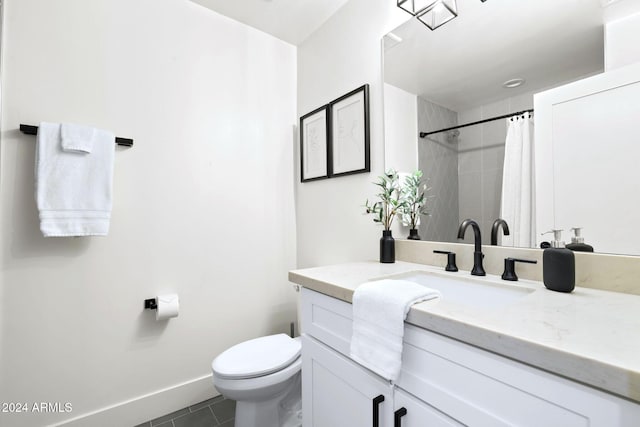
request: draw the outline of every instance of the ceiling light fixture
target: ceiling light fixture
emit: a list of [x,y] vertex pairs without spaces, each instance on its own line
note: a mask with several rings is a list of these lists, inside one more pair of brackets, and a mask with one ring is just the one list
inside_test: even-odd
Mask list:
[[397,0],[397,6],[415,16],[432,31],[458,16],[456,0]]
[[438,1],[430,0],[397,0],[397,6],[414,16],[421,11],[432,5]]
[[430,30],[434,30],[446,23],[457,17],[457,9],[456,0],[441,0],[435,2],[432,6],[421,12],[416,15],[417,19],[427,26]]
[[506,81],[501,85],[505,88],[515,88],[521,86],[525,83],[525,79],[521,78],[515,78]]

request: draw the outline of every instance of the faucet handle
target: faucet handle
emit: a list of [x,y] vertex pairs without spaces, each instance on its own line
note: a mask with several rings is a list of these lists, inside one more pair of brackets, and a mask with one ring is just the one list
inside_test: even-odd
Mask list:
[[453,272],[457,272],[458,270],[456,263],[456,255],[454,252],[446,251],[434,250],[433,253],[440,254],[446,254],[447,256],[447,264],[445,268],[445,271]]
[[514,281],[519,281],[515,271],[515,262],[520,262],[524,263],[537,264],[537,260],[529,260],[513,258],[505,258],[504,263],[505,267],[502,276],[501,276],[503,280]]

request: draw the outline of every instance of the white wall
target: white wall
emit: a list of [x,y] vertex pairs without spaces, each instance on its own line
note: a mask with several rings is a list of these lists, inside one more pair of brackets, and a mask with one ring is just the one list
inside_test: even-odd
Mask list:
[[[371,152],[371,173],[360,174],[305,183],[296,182],[297,255],[299,267],[304,267],[341,262],[378,258],[381,228],[374,224],[371,217],[363,215],[365,199],[375,196],[375,187],[372,183],[384,171],[384,162],[381,47],[381,37],[411,16],[398,8],[395,2],[384,0],[350,0],[318,30],[298,47],[298,117],[366,83],[370,84]],[[299,161],[295,168],[299,173]]]
[[[57,422],[116,405],[107,415],[79,421],[77,425],[134,425],[216,394],[209,377],[211,360],[228,346],[246,339],[288,329],[289,322],[296,318],[295,297],[286,272],[296,266],[292,164],[296,113],[296,52],[293,46],[188,1],[180,0],[62,0],[58,1],[8,0],[5,5],[1,170],[0,319],[2,325],[0,395],[1,402],[71,402],[73,413],[0,415],[0,425],[27,426]],[[33,187],[35,138],[16,131],[20,123],[36,124],[40,121],[73,121],[110,129],[120,136],[135,138],[134,147],[116,151],[113,213],[110,236],[103,238],[43,238],[39,232]],[[171,290],[181,297],[181,317],[159,324],[142,308],[144,299]],[[175,390],[162,394],[160,390],[178,385]]]
[[401,172],[414,172],[418,167],[418,149],[417,96],[390,84],[384,83],[384,126],[385,158],[386,168],[393,168]]
[[606,24],[605,29],[605,67],[607,71],[640,61],[640,50],[638,47],[638,40],[640,40],[640,12]]
[[[400,173],[400,180],[409,173],[418,169],[418,131],[417,96],[385,82],[383,86],[384,110],[384,159],[385,169],[394,169]],[[410,227],[403,225],[397,217],[392,227],[393,236],[404,238],[408,236]]]

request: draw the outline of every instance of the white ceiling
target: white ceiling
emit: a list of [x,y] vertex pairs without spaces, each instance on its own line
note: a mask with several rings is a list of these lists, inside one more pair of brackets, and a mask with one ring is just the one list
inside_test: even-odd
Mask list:
[[298,45],[318,28],[348,0],[190,0],[226,16],[272,35],[291,44]]
[[[463,110],[522,93],[551,87],[602,71],[604,62],[603,13],[600,0],[488,0],[484,3],[479,0],[459,0],[458,4],[459,16],[433,32],[414,18],[391,32],[401,38],[401,43],[386,43],[385,54],[385,81],[455,111]],[[519,77],[526,79],[527,83],[516,89],[505,89],[501,86],[504,81]]]

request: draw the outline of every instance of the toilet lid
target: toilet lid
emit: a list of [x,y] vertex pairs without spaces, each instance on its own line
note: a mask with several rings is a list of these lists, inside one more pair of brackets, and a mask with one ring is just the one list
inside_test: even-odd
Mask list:
[[285,333],[257,338],[235,345],[216,357],[212,363],[212,369],[218,377],[231,379],[252,378],[266,375],[280,370],[291,364],[299,357],[301,350],[301,345],[299,341],[291,338]]

